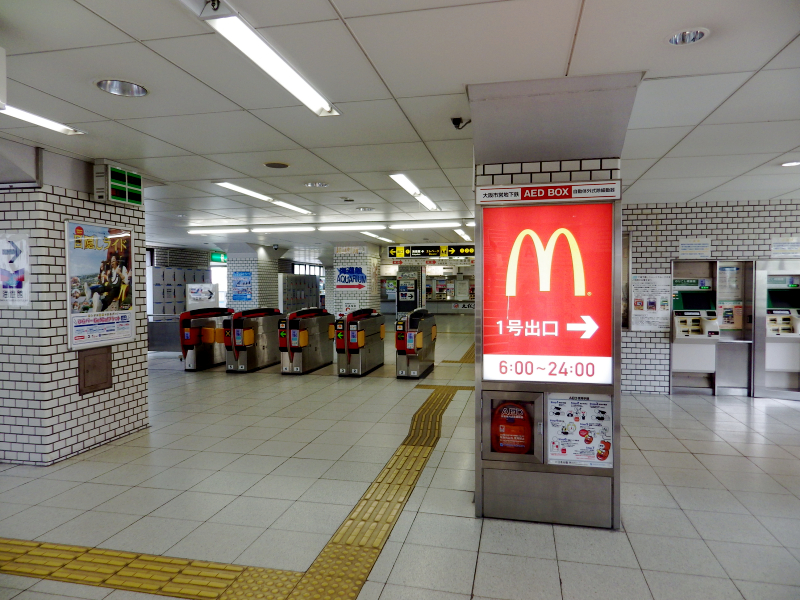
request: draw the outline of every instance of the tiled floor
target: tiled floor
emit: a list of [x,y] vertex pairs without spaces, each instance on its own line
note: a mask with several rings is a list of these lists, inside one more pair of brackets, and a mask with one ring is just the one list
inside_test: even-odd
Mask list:
[[[389,600],[519,599],[796,600],[800,598],[800,403],[731,397],[641,396],[623,398],[623,532],[473,518],[473,394],[459,391],[444,417],[443,436],[359,598]],[[417,381],[397,381],[381,370],[363,379],[341,379],[327,372],[292,378],[267,372],[229,376],[222,372],[184,373],[175,359],[153,357],[150,378],[152,428],[46,469],[0,465],[0,537],[31,539],[302,571],[306,570],[406,434],[411,416],[431,391],[415,389]],[[144,600],[147,595],[0,575],[0,599],[47,600],[64,597]],[[458,360],[473,338],[456,332],[470,322],[442,319],[437,360]],[[470,385],[473,365],[439,365],[426,384]]]

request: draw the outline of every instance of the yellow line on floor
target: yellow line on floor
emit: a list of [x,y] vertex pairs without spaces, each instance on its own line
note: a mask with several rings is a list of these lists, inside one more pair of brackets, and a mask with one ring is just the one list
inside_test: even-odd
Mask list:
[[267,600],[308,600],[312,599],[349,600],[357,597],[411,494],[441,434],[442,417],[457,391],[475,389],[467,386],[446,386],[418,385],[422,389],[430,389],[434,391],[414,415],[406,438],[306,573],[233,565],[76,546],[0,538],[0,573],[17,575],[190,599],[229,600],[256,598]]
[[475,362],[475,345],[474,342],[464,355],[458,360],[455,361],[445,360],[441,362],[445,363],[457,363],[466,364]]

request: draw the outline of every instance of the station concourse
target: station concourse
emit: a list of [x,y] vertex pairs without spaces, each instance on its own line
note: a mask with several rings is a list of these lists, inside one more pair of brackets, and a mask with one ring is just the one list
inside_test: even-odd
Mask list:
[[268,0],[4,0],[0,13],[0,600],[299,599],[420,600],[793,600],[800,598],[800,224],[800,13],[796,0],[681,2],[626,0]]

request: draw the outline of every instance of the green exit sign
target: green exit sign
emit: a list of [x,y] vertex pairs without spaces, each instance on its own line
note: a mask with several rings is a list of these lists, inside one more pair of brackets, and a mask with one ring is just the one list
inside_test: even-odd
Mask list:
[[227,263],[227,254],[219,252],[212,252],[211,255],[210,262],[215,263]]

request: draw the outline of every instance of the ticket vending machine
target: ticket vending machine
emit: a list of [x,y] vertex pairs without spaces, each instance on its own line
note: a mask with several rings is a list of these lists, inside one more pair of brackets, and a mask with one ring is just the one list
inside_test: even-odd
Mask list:
[[476,207],[476,416],[476,515],[485,517],[619,529],[620,525],[620,376],[622,237],[619,181],[478,187]]
[[754,396],[800,400],[800,260],[764,260],[756,262],[755,327]]

